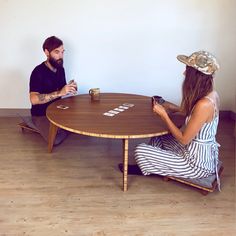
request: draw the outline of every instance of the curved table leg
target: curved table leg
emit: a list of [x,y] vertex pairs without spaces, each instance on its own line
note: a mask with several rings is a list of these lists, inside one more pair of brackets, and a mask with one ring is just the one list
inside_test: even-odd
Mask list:
[[123,139],[123,190],[124,192],[127,191],[128,183],[128,139]]
[[52,123],[50,121],[50,125],[48,139],[48,152],[51,153],[53,148],[55,138],[57,133],[58,127]]

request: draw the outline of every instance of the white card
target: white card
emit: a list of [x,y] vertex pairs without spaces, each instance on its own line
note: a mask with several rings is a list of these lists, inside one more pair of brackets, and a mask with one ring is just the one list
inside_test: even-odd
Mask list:
[[64,109],[62,110],[67,109],[70,107],[60,104],[62,105],[58,105],[57,108],[60,109]]
[[105,113],[103,113],[103,115],[112,117],[112,116],[116,115],[108,112]]
[[117,111],[111,110],[107,112],[114,114],[119,114],[119,112]]
[[115,108],[114,110],[119,112],[123,112],[124,110],[125,109]]
[[125,106],[119,106],[120,109],[129,109],[129,107]]
[[121,105],[128,107],[133,107],[134,105],[135,104],[125,103]]

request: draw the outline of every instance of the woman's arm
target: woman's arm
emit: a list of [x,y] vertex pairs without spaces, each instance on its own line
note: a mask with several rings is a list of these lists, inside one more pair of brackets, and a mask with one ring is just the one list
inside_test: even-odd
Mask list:
[[167,101],[165,101],[162,105],[165,109],[167,112],[168,113],[174,113],[179,112],[177,113],[182,113],[181,108],[181,107],[177,105]]
[[214,111],[214,109],[211,103],[208,99],[202,99],[197,102],[197,103],[185,128],[183,131],[178,128],[172,121],[163,106],[156,104],[153,109],[154,112],[157,113],[166,124],[168,128],[171,133],[181,144],[186,145],[191,142],[191,141],[197,134],[202,127],[204,123],[208,122],[211,118]]

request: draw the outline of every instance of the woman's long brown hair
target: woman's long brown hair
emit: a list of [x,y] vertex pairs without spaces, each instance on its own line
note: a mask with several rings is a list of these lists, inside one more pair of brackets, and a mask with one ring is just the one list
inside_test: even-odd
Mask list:
[[213,90],[213,76],[211,75],[207,75],[199,71],[192,67],[188,66],[186,66],[185,79],[182,86],[182,99],[181,106],[183,111],[187,116],[191,114],[193,108],[197,102],[199,100],[205,96]]

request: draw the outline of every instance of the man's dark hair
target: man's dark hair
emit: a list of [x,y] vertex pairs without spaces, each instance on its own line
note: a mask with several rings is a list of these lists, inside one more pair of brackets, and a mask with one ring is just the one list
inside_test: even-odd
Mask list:
[[50,36],[52,37],[48,37],[44,42],[43,44],[43,48],[44,52],[46,48],[49,52],[50,52],[56,48],[61,47],[59,46],[63,45],[63,41],[58,38],[55,36]]

